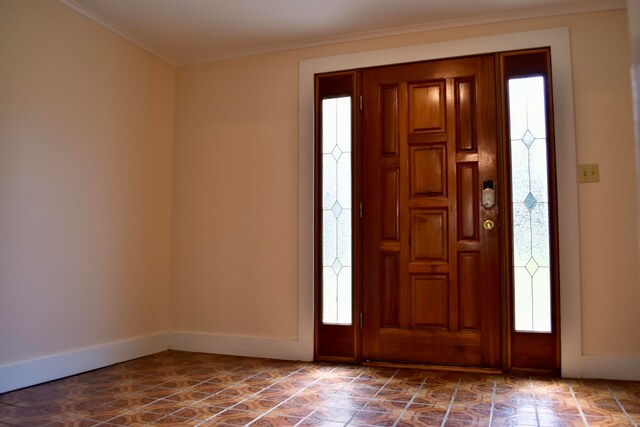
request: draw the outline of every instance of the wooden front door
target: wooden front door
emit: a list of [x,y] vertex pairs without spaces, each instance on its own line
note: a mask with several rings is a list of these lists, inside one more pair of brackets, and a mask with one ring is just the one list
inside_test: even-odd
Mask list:
[[[483,181],[498,182],[497,161],[497,136],[494,55],[472,57],[366,69],[362,73],[363,112],[362,121],[362,309],[363,315],[362,358],[366,360],[389,361],[481,367],[499,367],[501,363],[498,206],[487,209],[482,206]],[[495,229],[489,230],[482,225],[488,220],[493,222]]]

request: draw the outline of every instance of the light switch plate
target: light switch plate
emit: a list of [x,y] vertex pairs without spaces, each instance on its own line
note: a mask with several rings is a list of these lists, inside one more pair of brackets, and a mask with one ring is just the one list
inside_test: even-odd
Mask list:
[[599,164],[585,164],[583,165],[578,165],[578,179],[579,183],[591,183],[600,181],[599,172]]

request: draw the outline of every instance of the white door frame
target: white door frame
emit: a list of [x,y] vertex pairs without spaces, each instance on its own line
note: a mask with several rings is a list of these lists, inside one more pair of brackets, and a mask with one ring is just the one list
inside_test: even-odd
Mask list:
[[618,367],[612,366],[610,358],[598,360],[582,355],[580,254],[578,214],[578,187],[576,171],[576,154],[570,38],[569,28],[555,28],[528,32],[514,33],[364,52],[304,60],[300,62],[299,87],[299,211],[298,288],[299,292],[298,311],[298,353],[309,359],[313,358],[313,283],[314,237],[313,229],[314,207],[313,201],[314,181],[313,134],[314,74],[319,73],[400,63],[550,46],[553,78],[558,203],[560,292],[561,296],[561,359],[563,376],[580,377],[585,376],[615,378],[629,378],[632,361],[617,360]]

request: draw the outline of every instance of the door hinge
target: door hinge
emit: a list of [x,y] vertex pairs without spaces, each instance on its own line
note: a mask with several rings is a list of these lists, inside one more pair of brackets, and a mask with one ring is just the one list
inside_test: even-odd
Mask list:
[[361,201],[359,204],[359,217],[362,218],[363,216],[363,205]]
[[361,330],[363,327],[363,314],[361,311],[359,314],[359,326]]
[[359,108],[361,112],[363,109],[363,97],[364,96],[360,95],[359,100]]

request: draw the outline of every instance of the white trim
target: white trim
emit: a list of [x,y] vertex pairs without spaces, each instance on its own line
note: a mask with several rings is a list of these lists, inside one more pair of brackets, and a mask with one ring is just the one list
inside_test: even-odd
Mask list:
[[547,17],[625,9],[626,5],[625,0],[594,0],[586,3],[561,4],[548,7],[481,16],[470,17],[391,28],[312,39],[281,44],[223,54],[207,56],[200,59],[196,59],[179,62],[179,66],[196,64],[247,56],[316,47],[320,46],[402,35],[424,32],[464,27]]
[[67,352],[8,364],[0,365],[0,393],[27,387],[100,368],[117,363],[160,352],[168,349],[166,332],[158,334],[151,335],[113,342]]
[[[589,377],[599,376],[601,371],[582,360],[591,360],[582,356],[580,253],[578,214],[578,192],[576,168],[576,152],[571,61],[570,36],[568,27],[508,34],[374,51],[305,60],[300,62],[299,99],[299,294],[308,294],[313,285],[313,89],[313,78],[316,73],[399,63],[547,46],[551,48],[554,97],[559,224],[561,303],[561,344],[562,373],[566,375],[573,374],[576,367],[580,367],[580,376]],[[306,324],[304,330],[313,331],[313,298],[309,297],[301,302],[298,315]]]
[[627,356],[591,355],[583,355],[577,359],[576,363],[566,367],[563,371],[563,376],[574,378],[594,378],[618,380],[623,380],[640,381],[640,356],[634,355]]
[[168,55],[150,44],[109,20],[103,17],[97,13],[78,3],[74,0],[57,0],[61,3],[88,18],[130,42],[173,66],[177,66],[177,62]]
[[169,348],[174,350],[243,356],[291,360],[312,361],[312,353],[308,352],[306,343],[296,340],[291,340],[246,336],[221,335],[208,333],[186,332],[171,332],[169,336]]

